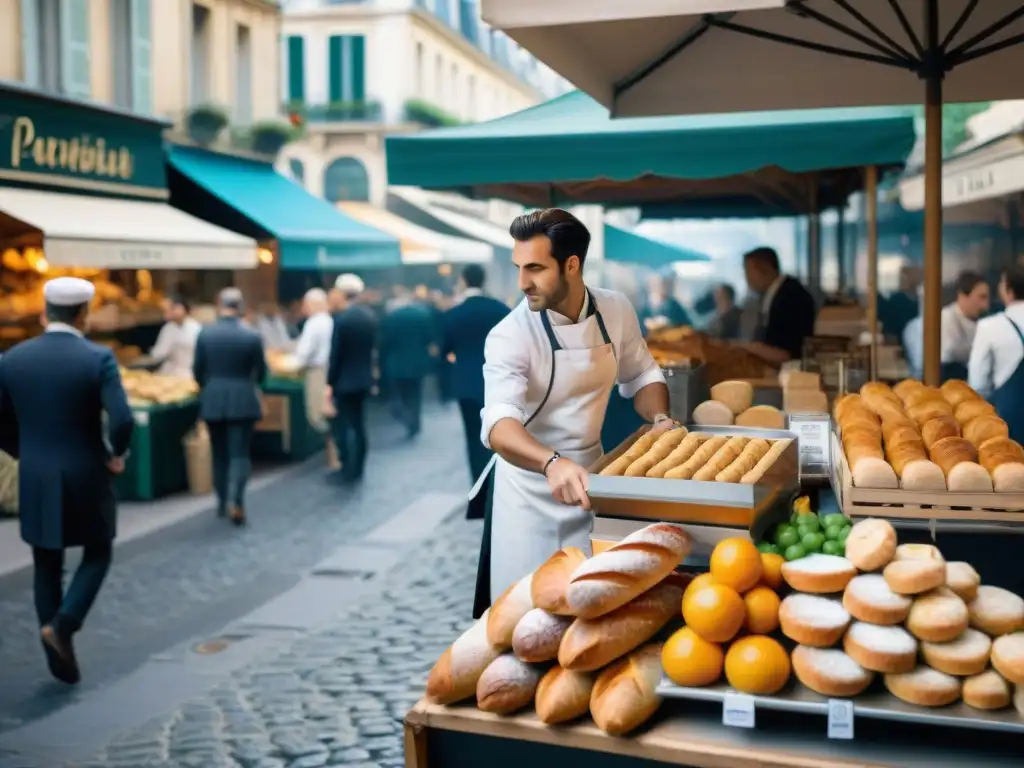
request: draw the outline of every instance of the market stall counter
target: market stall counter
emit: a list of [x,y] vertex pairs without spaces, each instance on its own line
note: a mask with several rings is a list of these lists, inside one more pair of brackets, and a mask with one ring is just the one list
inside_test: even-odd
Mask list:
[[307,415],[305,384],[301,377],[273,375],[266,379],[263,385],[264,419],[257,424],[253,444],[253,456],[257,459],[277,461],[301,461],[325,448],[325,438],[310,425]]
[[124,473],[117,478],[118,498],[123,501],[148,501],[186,490],[188,482],[183,441],[198,419],[198,401],[191,399],[187,401],[163,404],[133,405],[136,424]]

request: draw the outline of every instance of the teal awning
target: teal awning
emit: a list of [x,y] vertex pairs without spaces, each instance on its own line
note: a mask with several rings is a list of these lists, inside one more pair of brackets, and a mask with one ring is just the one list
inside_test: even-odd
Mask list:
[[659,269],[677,262],[711,262],[710,257],[692,250],[651,239],[605,223],[604,228],[604,247],[605,259],[609,261],[647,266],[653,269]]
[[301,187],[277,173],[270,164],[193,148],[173,147],[169,152],[171,204],[198,217],[260,240],[276,239],[280,253],[280,268],[286,270],[319,270],[331,272],[401,266],[401,257],[398,239],[346,216],[329,203],[308,193]]
[[916,139],[912,109],[889,107],[616,119],[586,94],[574,92],[535,107],[488,122],[387,138],[386,146],[389,183],[452,191],[480,198],[498,197],[534,207],[556,205],[659,206],[663,214],[673,210],[679,216],[782,215],[808,212],[816,188],[819,209],[837,205],[862,186],[863,167],[873,165],[885,169],[902,166]]

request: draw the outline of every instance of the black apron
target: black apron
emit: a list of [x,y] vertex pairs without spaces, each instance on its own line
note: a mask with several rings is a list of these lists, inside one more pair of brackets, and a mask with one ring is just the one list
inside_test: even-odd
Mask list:
[[[992,395],[991,402],[999,416],[1007,423],[1010,438],[1019,442],[1024,441],[1024,359],[1021,360],[1011,375]],[[1004,313],[1005,318],[1013,327],[1024,347],[1024,334],[1019,326]]]
[[[491,605],[491,526],[493,503],[493,486],[494,464],[487,472],[487,476],[475,495],[470,498],[467,510],[467,518],[483,516],[484,524],[479,556],[473,608],[473,618],[478,620]],[[551,353],[551,370],[545,394],[537,408],[524,423],[524,427],[528,426],[542,410],[548,401],[555,380],[555,352],[562,349],[553,331],[547,311],[541,311],[541,320],[550,345]],[[592,295],[588,292],[588,309],[586,317],[595,316],[604,342],[608,345],[612,343],[601,314]]]

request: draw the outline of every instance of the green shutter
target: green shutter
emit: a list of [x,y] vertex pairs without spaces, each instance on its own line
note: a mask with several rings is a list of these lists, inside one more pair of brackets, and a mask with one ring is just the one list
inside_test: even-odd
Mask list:
[[365,37],[361,35],[350,37],[351,96],[351,101],[359,103],[365,101]]
[[89,0],[61,0],[59,19],[62,49],[60,53],[61,73],[61,86],[65,95],[77,98],[88,99],[91,95],[90,39],[89,20]]
[[343,37],[338,35],[331,35],[328,42],[328,86],[329,102],[336,103],[344,101],[343,60]]
[[150,0],[131,0],[130,13],[132,85],[131,89],[132,107],[137,113],[149,114],[153,113],[152,97],[152,32]]
[[296,102],[305,102],[304,53],[304,38],[300,36],[289,36],[287,40],[288,44],[288,87],[289,101]]

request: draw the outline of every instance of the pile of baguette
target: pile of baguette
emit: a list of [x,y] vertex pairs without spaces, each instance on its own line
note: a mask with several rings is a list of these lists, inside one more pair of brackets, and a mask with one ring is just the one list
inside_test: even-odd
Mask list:
[[504,592],[486,614],[444,652],[428,676],[426,699],[435,704],[448,705],[474,697],[480,710],[507,716],[534,705],[539,719],[546,724],[566,723],[590,713],[597,726],[614,736],[630,732],[650,718],[661,704],[655,690],[661,678],[661,643],[650,642],[679,612],[686,579],[674,572],[691,549],[692,540],[681,527],[657,523],[631,534],[616,545],[589,559],[577,548],[562,548],[540,567]]
[[730,380],[721,382],[711,387],[711,398],[699,404],[694,408],[692,416],[693,423],[700,426],[727,426],[732,425],[750,428],[782,430],[786,425],[785,413],[774,407],[766,405],[752,406],[754,391],[750,382]]
[[836,401],[833,412],[854,486],[867,488],[967,492],[1024,492],[1024,447],[1009,438],[1007,424],[995,414],[994,408],[961,380],[949,380],[939,388],[929,387],[916,380],[907,379],[893,387],[877,382],[866,383],[857,394],[848,395]]
[[688,433],[685,428],[680,427],[657,434],[647,433],[638,438],[624,453],[601,471],[599,475],[610,476],[643,477],[751,484],[759,482],[792,441],[788,439],[770,440],[754,437],[713,435],[696,432]]

